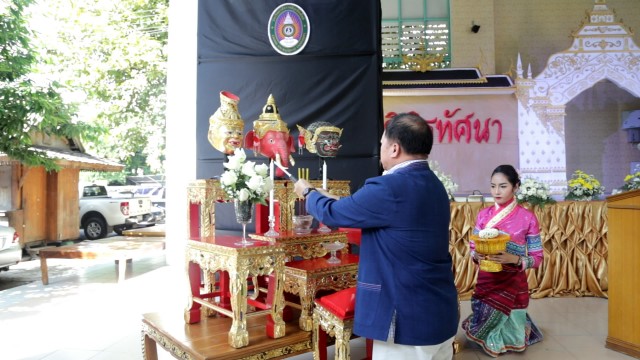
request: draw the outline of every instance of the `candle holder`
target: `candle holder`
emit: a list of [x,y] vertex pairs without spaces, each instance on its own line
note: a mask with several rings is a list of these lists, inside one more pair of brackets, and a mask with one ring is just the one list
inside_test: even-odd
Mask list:
[[276,230],[275,232],[275,216],[270,215],[268,218],[269,226],[269,230],[263,235],[265,236],[272,237],[279,236],[279,234]]

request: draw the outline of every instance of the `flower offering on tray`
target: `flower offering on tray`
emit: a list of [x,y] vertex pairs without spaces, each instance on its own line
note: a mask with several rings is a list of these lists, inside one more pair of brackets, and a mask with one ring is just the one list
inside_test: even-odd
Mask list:
[[[506,251],[506,245],[510,240],[510,235],[492,228],[491,228],[481,230],[478,234],[472,234],[469,238],[475,242],[475,251],[484,255],[491,255]],[[480,270],[490,272],[498,272],[502,270],[502,265],[498,263],[488,260],[480,260]]]

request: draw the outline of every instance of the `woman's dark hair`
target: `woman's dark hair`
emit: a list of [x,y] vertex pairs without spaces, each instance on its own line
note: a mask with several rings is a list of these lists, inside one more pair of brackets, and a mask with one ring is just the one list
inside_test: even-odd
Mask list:
[[520,185],[520,179],[518,174],[514,167],[511,165],[501,165],[497,167],[496,167],[492,173],[491,177],[497,173],[500,173],[506,176],[509,182],[515,187]]
[[390,119],[385,125],[385,137],[389,140],[398,142],[405,152],[414,155],[429,155],[433,145],[433,133],[430,127],[424,119],[415,113],[401,113]]

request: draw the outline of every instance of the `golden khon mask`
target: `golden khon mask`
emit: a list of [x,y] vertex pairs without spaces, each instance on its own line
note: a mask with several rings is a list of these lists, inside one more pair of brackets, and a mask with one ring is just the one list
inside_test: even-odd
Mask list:
[[229,155],[234,153],[234,150],[243,146],[243,138],[244,122],[238,111],[238,107],[239,97],[231,92],[225,91],[220,91],[220,106],[216,111],[209,119],[209,124],[208,139],[211,145],[217,150]]

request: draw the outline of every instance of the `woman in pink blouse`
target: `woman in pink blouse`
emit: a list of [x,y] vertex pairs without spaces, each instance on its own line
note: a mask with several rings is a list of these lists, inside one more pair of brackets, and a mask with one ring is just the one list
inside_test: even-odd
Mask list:
[[470,242],[471,255],[476,263],[484,259],[501,263],[503,268],[501,272],[491,272],[479,271],[475,290],[471,300],[472,313],[462,324],[467,338],[481,346],[486,353],[494,357],[509,351],[522,352],[530,345],[542,340],[542,334],[532,321],[527,312],[529,300],[528,284],[525,269],[536,268],[542,263],[543,255],[538,221],[534,213],[517,204],[515,193],[521,183],[518,174],[512,165],[500,165],[493,172],[491,178],[491,193],[495,201],[495,205],[480,211],[477,218],[474,233],[486,228],[493,228],[509,234],[511,238],[507,245],[506,252],[495,255],[484,255],[476,253],[474,241]]

